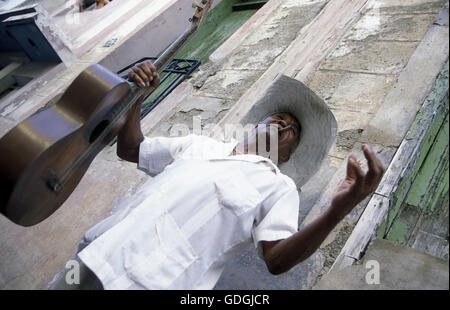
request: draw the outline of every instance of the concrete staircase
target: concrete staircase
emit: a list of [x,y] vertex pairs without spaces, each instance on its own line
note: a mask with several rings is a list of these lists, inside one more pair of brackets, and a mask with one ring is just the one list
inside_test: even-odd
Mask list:
[[[316,219],[328,208],[333,194],[345,176],[347,156],[352,152],[364,163],[361,147],[363,143],[370,143],[386,167],[390,166],[395,154],[448,56],[448,23],[446,19],[445,1],[362,1],[358,2],[322,1],[281,1],[271,0],[262,9],[212,55],[209,61],[196,76],[157,109],[153,115],[143,121],[146,136],[169,136],[174,124],[184,124],[192,128],[193,117],[201,118],[202,130],[211,130],[208,124],[219,122],[219,126],[237,122],[244,116],[275,77],[282,73],[302,81],[327,101],[338,121],[339,131],[336,143],[317,174],[301,190],[300,223],[302,228]],[[368,204],[378,198],[389,197],[389,192],[366,199],[342,222],[333,231],[314,255],[285,274],[277,277],[270,275],[252,247],[230,261],[215,289],[310,289],[320,277],[330,270]]]
[[[192,128],[193,117],[201,116],[204,130],[209,130],[207,124],[222,124],[238,122],[248,111],[274,79],[282,73],[304,82],[327,102],[337,118],[339,129],[337,140],[329,156],[313,179],[301,189],[301,228],[315,219],[326,209],[333,194],[345,175],[346,158],[351,153],[362,159],[361,143],[370,143],[386,165],[398,165],[392,159],[448,56],[448,20],[436,18],[447,1],[439,0],[391,0],[387,1],[359,0],[270,0],[238,31],[210,56],[210,61],[190,80],[184,83],[142,121],[143,131],[147,136],[168,135],[175,124],[185,124]],[[97,157],[83,181],[62,209],[51,219],[38,227],[26,230],[1,222],[4,233],[0,247],[6,261],[15,262],[8,265],[0,265],[0,288],[30,287],[39,288],[61,269],[74,252],[77,243],[86,229],[107,216],[115,201],[134,190],[149,177],[136,172],[135,165],[128,165],[117,160],[115,148],[105,150]],[[333,231],[314,255],[285,274],[275,277],[267,272],[265,264],[257,257],[254,248],[249,248],[229,263],[215,289],[310,289],[316,284],[316,280],[328,272],[338,256],[371,199],[367,199]],[[40,90],[41,96],[34,101],[42,102],[45,94],[58,91],[53,89],[69,83],[91,61],[97,61],[105,56],[105,48],[100,45],[84,56],[83,61],[73,66],[58,79],[58,85]],[[5,113],[8,127],[28,114],[29,109],[25,107]],[[388,193],[393,190],[386,185],[384,192],[373,195],[389,204]],[[34,242],[36,235],[46,237],[44,241]],[[124,50],[130,50],[128,42],[122,46]],[[59,253],[51,260],[48,253]],[[16,252],[20,242],[21,254]]]
[[[400,163],[391,163],[402,141],[441,69],[448,57],[448,44],[441,45],[434,39],[438,37],[443,41],[448,32],[448,7],[442,1],[417,3],[378,3],[369,0],[358,17],[351,23],[336,45],[316,69],[307,74],[292,75],[303,81],[326,100],[335,114],[339,125],[339,132],[336,144],[318,174],[302,189],[301,229],[318,218],[329,206],[333,194],[345,175],[346,158],[351,152],[364,162],[360,146],[364,143],[371,144],[386,166],[394,170]],[[250,262],[259,260],[251,249],[229,263],[216,289],[250,288],[261,289],[310,289],[319,278],[330,270],[353,231],[366,207],[379,198],[377,193],[364,201],[333,231],[314,255],[284,275],[275,278],[267,273],[264,264]],[[354,259],[347,258],[347,265],[359,260],[364,251]],[[331,0],[315,20],[319,20],[328,7],[332,5]],[[427,67],[425,75],[418,74],[418,69]],[[398,23],[408,23],[412,28],[402,28]],[[387,124],[397,126],[388,131],[384,128]],[[367,244],[374,234],[367,231]],[[405,89],[415,90],[405,98]],[[278,59],[290,59],[284,52]],[[295,66],[295,60],[285,66]],[[383,197],[389,197],[389,192],[383,193]],[[390,183],[385,177],[384,183]]]

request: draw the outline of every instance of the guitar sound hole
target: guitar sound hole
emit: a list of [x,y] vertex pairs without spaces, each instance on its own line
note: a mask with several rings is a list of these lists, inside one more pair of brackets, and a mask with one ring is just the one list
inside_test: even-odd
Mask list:
[[91,143],[95,142],[107,127],[110,123],[110,121],[106,120],[104,120],[97,125],[97,126],[92,132],[89,139],[89,143]]

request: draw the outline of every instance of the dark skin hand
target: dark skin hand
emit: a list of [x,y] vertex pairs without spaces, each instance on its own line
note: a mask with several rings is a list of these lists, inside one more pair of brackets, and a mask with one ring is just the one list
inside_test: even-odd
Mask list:
[[[363,172],[355,156],[350,155],[348,159],[346,178],[336,192],[328,209],[323,215],[303,229],[286,239],[274,241],[262,241],[265,262],[270,272],[274,274],[284,273],[313,254],[317,250],[333,228],[365,198],[376,190],[384,173],[385,169],[379,159],[368,145],[363,145],[362,149],[368,164],[368,173]],[[128,113],[126,122],[118,136],[117,153],[122,159],[136,163],[139,159],[139,145],[144,139],[140,125],[140,117],[141,105],[144,95]],[[300,132],[300,127],[296,119],[288,113],[279,113],[268,118],[261,123],[268,125],[273,124],[277,125],[279,134],[278,147],[279,159],[283,162],[289,160],[290,153],[299,140]],[[147,87],[146,95],[159,85],[159,76],[155,67],[149,62],[144,62],[134,67],[129,75],[129,80],[141,87]],[[268,134],[263,127],[260,132],[251,137],[236,146],[237,153],[248,153],[248,145],[253,143],[257,134]]]
[[362,149],[367,160],[369,169],[366,175],[362,170],[359,163],[353,155],[349,155],[347,166],[347,174],[345,179],[333,197],[330,208],[323,215],[300,231],[288,238],[283,240],[262,242],[265,261],[270,272],[274,274],[280,274],[287,271],[310,256],[317,250],[328,235],[337,224],[360,202],[366,197],[375,191],[379,184],[384,173],[385,169],[379,159],[368,145],[363,145]]

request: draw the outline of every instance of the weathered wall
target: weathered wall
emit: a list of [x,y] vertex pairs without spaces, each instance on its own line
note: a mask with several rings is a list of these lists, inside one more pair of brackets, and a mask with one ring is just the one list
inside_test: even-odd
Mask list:
[[[192,1],[188,0],[180,0],[175,3],[162,14],[130,38],[107,57],[99,63],[112,71],[117,71],[138,60],[145,57],[152,57],[157,55],[173,42],[190,24],[189,20],[192,16],[194,12],[192,5]],[[213,4],[213,8],[219,4],[222,0],[215,0]]]

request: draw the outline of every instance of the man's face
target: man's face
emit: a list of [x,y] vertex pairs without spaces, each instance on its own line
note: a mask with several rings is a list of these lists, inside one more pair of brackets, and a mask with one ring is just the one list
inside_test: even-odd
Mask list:
[[[287,162],[289,159],[293,148],[298,144],[300,136],[300,126],[295,117],[288,113],[278,113],[268,117],[259,124],[255,129],[253,134],[247,139],[246,143],[248,147],[256,147],[257,151],[261,151],[258,144],[258,141],[265,141],[266,143],[265,151],[269,152],[273,151],[270,145],[271,141],[277,141],[278,161],[283,162]],[[273,139],[273,135],[277,135],[276,139]]]
[[262,124],[272,125],[276,125],[278,128],[278,146],[279,162],[286,162],[290,159],[291,152],[298,143],[300,138],[300,127],[299,123],[295,117],[288,113],[279,113],[274,115],[270,116],[263,121]]

